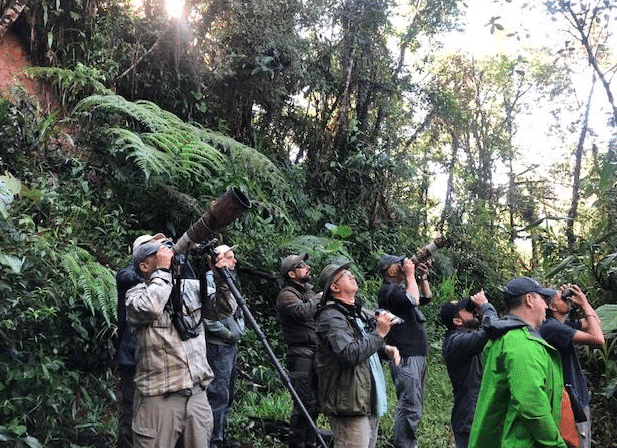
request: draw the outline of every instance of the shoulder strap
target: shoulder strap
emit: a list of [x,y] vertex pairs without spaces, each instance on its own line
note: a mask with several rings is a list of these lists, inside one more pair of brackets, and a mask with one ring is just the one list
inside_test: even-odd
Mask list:
[[345,316],[345,317],[359,335],[362,335],[362,330],[359,326],[355,316],[349,314],[348,310],[341,304],[336,301],[330,301],[325,304],[319,307],[315,314],[315,319],[317,319],[318,315],[322,312],[327,308],[331,308],[335,309]]

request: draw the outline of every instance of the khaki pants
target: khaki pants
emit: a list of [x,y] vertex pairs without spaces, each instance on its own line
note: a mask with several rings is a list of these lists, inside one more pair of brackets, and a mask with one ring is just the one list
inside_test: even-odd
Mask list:
[[135,397],[132,427],[133,431],[133,448],[167,448],[174,447],[181,436],[184,448],[208,448],[212,431],[213,421],[211,409],[208,401],[206,392],[199,385],[190,390],[163,395],[149,397],[143,396],[137,391]]
[[334,440],[334,448],[375,448],[376,446],[378,431],[379,418],[374,416],[342,417],[330,416],[328,417],[332,431]]

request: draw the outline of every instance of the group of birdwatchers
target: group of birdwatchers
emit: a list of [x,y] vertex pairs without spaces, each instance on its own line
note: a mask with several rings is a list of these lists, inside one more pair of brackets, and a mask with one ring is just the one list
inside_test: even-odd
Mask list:
[[[417,432],[422,412],[426,381],[428,344],[425,317],[420,308],[432,298],[428,277],[431,260],[417,264],[403,255],[386,255],[377,263],[383,283],[378,292],[378,311],[365,309],[356,295],[359,288],[349,263],[325,265],[319,277],[321,292],[314,292],[308,254],[290,254],[281,261],[280,272],[284,285],[275,301],[287,349],[286,358],[289,379],[302,404],[296,403],[290,418],[289,448],[314,448],[323,439],[315,433],[318,414],[328,417],[334,448],[375,448],[380,417],[387,411],[386,390],[382,361],[388,361],[398,400],[395,414],[393,447],[417,448]],[[236,272],[235,246],[218,245],[198,269],[173,252],[171,240],[162,234],[140,236],[133,244],[131,264],[117,272],[119,333],[117,353],[121,383],[118,447],[146,448],[222,448],[234,445],[225,440],[225,427],[234,395],[237,360],[237,344],[244,331],[243,315],[229,280],[239,289]],[[534,447],[590,447],[589,392],[574,346],[580,344],[595,346],[605,343],[598,317],[579,286],[567,284],[555,289],[543,288],[535,279],[520,277],[509,280],[504,289],[506,315],[500,318],[482,290],[464,300],[449,302],[441,307],[441,320],[447,328],[443,343],[443,354],[453,388],[454,400],[451,421],[457,448]],[[575,419],[576,440],[563,436],[562,401],[569,402]],[[570,319],[573,305],[581,311],[581,320]]]

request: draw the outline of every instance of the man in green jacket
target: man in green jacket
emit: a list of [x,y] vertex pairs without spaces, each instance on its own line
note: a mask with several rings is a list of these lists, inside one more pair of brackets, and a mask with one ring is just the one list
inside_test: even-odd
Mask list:
[[544,288],[535,280],[527,277],[518,277],[507,282],[504,292],[507,315],[501,319],[485,320],[483,324],[490,338],[484,350],[484,365],[483,376],[469,441],[469,448],[514,448],[567,447],[559,433],[559,426],[563,381],[560,354],[541,338],[537,330],[546,317],[546,298],[555,294],[555,290]]

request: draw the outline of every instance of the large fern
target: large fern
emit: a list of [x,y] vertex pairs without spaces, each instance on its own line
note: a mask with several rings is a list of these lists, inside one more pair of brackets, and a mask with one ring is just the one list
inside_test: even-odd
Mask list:
[[[91,310],[93,314],[98,310],[103,316],[107,325],[110,327],[115,323],[115,315],[117,300],[117,294],[115,276],[113,272],[108,268],[100,264],[85,250],[75,246],[71,250],[64,252],[61,258],[61,264],[63,268],[68,275],[76,291],[82,302]],[[71,297],[71,305],[75,304],[75,297]]]
[[288,222],[287,201],[291,195],[287,194],[290,187],[281,171],[270,159],[260,152],[229,137],[194,124],[186,123],[172,113],[163,110],[152,102],[141,100],[131,102],[118,95],[93,95],[79,102],[74,111],[77,114],[98,118],[91,122],[104,129],[112,144],[102,149],[113,157],[121,154],[136,165],[147,182],[146,189],[167,186],[166,191],[192,195],[194,197],[220,194],[221,190],[230,185],[240,186],[245,190],[258,209],[265,209],[280,223]]
[[177,178],[192,178],[202,182],[210,178],[213,172],[218,172],[223,164],[224,156],[213,146],[199,139],[198,128],[184,122],[175,115],[163,110],[153,103],[145,100],[130,102],[117,95],[93,95],[81,101],[75,108],[75,112],[100,112],[105,114],[125,118],[124,126],[112,126],[106,131],[113,141],[109,151],[124,153],[128,158],[133,160],[148,180],[151,175],[161,175],[170,180]]
[[203,128],[198,128],[197,132],[201,140],[228,154],[232,165],[235,170],[241,172],[245,175],[258,179],[279,189],[289,187],[286,179],[276,165],[267,157],[258,151],[229,137],[213,131]]

